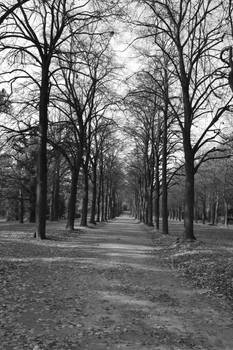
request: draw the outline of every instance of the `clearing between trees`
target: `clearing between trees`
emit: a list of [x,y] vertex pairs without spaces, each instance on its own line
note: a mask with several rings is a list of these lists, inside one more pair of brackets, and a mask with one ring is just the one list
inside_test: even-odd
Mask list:
[[[76,350],[80,349],[101,350],[109,349],[156,350],[188,350],[192,349],[207,350],[233,350],[233,345],[232,326],[233,328],[230,288],[228,294],[216,289],[207,277],[201,261],[206,261],[210,269],[210,256],[216,255],[217,262],[222,258],[225,264],[232,256],[232,240],[228,230],[218,229],[221,245],[215,239],[216,228],[197,226],[198,242],[191,245],[179,245],[173,235],[165,237],[128,216],[124,215],[107,223],[102,223],[92,228],[79,229],[73,233],[67,233],[61,229],[61,223],[49,224],[48,239],[44,241],[34,240],[31,226],[1,224],[0,239],[0,281],[1,285],[0,304],[0,337],[2,350]],[[173,232],[178,232],[183,226],[179,223],[172,223]],[[179,270],[181,266],[186,277],[193,273],[194,280],[184,278]],[[217,271],[212,262],[212,271]]]

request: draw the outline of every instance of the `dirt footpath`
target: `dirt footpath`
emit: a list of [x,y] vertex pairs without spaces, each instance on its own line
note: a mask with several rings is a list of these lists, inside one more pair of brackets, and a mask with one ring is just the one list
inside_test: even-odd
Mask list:
[[[175,270],[162,267],[155,250],[160,247],[152,247],[151,231],[128,216],[123,216],[107,224],[86,230],[77,237],[69,240],[38,242],[34,240],[23,241],[17,240],[13,242],[5,237],[0,244],[5,247],[1,254],[1,265],[0,274],[3,279],[1,298],[1,311],[0,349],[5,350],[66,350],[80,350],[84,349],[95,350],[116,349],[147,350],[188,350],[192,349],[211,350],[233,350],[233,325],[231,309],[222,301],[209,295],[204,291],[191,289],[177,274]],[[7,277],[3,274],[7,271]]]

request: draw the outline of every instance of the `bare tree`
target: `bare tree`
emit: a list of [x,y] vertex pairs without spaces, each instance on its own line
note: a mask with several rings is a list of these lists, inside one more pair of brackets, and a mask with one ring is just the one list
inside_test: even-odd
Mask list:
[[[134,80],[134,88],[131,89],[125,99],[125,105],[130,117],[128,123],[125,127],[125,132],[133,139],[135,146],[135,155],[136,165],[134,161],[132,165],[141,167],[139,174],[138,172],[140,193],[138,196],[138,200],[140,197],[140,219],[148,225],[153,225],[153,200],[154,190],[155,186],[157,195],[160,191],[159,168],[161,157],[159,145],[159,141],[161,136],[161,132],[159,114],[157,108],[158,99],[154,91],[153,86],[149,86],[147,73],[143,72],[139,72]],[[156,198],[155,209],[159,207],[159,194]],[[156,212],[157,219],[159,219],[159,213]]]
[[[1,26],[1,30],[4,34],[1,41],[1,50],[6,52],[7,59],[11,64],[11,73],[13,77],[11,82],[21,79],[25,80],[29,79],[34,85],[29,92],[37,95],[34,101],[34,105],[38,109],[39,117],[39,128],[38,132],[39,138],[38,146],[37,195],[37,236],[42,239],[45,238],[46,217],[47,203],[47,153],[46,149],[47,143],[48,117],[48,111],[50,99],[51,85],[51,78],[58,68],[58,57],[69,49],[69,44],[73,35],[81,35],[89,31],[86,29],[93,23],[100,21],[103,16],[110,17],[111,10],[117,5],[114,1],[109,5],[104,2],[97,8],[91,0],[75,5],[73,1],[65,0],[41,1],[31,0],[19,2],[17,7],[8,16]],[[99,14],[102,7],[103,15]]]
[[[96,116],[96,117],[93,121],[94,126],[92,136],[93,140],[91,146],[91,151],[90,162],[91,166],[90,177],[92,185],[92,195],[91,208],[90,223],[94,224],[98,221],[100,221],[100,201],[101,197],[100,188],[101,179],[99,169],[100,171],[101,154],[108,152],[108,146],[111,142],[111,138],[115,131],[116,127],[116,123],[112,120],[105,118]],[[98,217],[96,219],[96,213]],[[99,197],[99,202],[97,201]]]
[[[155,50],[160,50],[173,65],[173,73],[177,80],[177,102],[181,101],[183,114],[178,113],[176,102],[170,100],[170,104],[177,115],[177,119],[182,135],[184,154],[185,182],[184,204],[184,219],[185,225],[184,240],[195,240],[193,229],[194,199],[194,176],[202,162],[209,158],[215,150],[215,145],[211,146],[219,133],[216,123],[229,108],[232,98],[225,102],[223,98],[223,90],[224,84],[220,70],[220,65],[218,59],[223,38],[222,31],[223,25],[222,16],[222,1],[203,0],[193,1],[189,0],[185,1],[181,0],[175,2],[170,0],[156,1],[144,0],[138,2],[146,8],[145,14],[147,19],[147,32],[143,35],[153,39],[153,46]],[[139,20],[136,25],[143,26],[143,22]],[[205,118],[209,121],[205,123],[200,122]],[[166,38],[166,46],[164,46],[164,38]],[[193,131],[198,126],[198,132]]]
[[70,139],[63,139],[62,144],[58,146],[67,159],[71,172],[71,187],[68,207],[67,228],[73,231],[74,227],[77,193],[77,186],[81,167],[83,168],[85,185],[83,204],[82,226],[87,224],[87,215],[90,155],[93,139],[93,134],[95,133],[94,120],[103,118],[106,111],[113,101],[110,97],[110,91],[107,86],[112,77],[112,73],[115,68],[111,61],[110,46],[110,42],[113,32],[108,30],[98,34],[98,27],[92,26],[95,31],[93,35],[85,35],[85,40],[81,39],[73,34],[70,51],[60,56],[59,60],[60,68],[59,74],[53,77],[53,83],[55,87],[52,99],[52,103],[54,107],[59,109],[63,116],[62,129],[69,129]]

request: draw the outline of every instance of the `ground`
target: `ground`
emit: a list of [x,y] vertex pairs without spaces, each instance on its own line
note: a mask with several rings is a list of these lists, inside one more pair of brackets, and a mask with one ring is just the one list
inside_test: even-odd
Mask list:
[[[92,228],[78,230],[71,234],[51,225],[47,241],[38,241],[33,238],[32,226],[14,226],[14,233],[11,225],[0,224],[0,281],[1,285],[0,300],[0,350],[85,350],[125,349],[138,350],[188,350],[192,349],[207,350],[233,350],[233,322],[231,306],[225,298],[209,292],[209,289],[197,288],[176,269],[176,257],[185,256],[170,237],[167,241],[152,229],[147,227],[127,215]],[[173,255],[167,253],[172,244]],[[170,246],[164,248],[168,240]]]

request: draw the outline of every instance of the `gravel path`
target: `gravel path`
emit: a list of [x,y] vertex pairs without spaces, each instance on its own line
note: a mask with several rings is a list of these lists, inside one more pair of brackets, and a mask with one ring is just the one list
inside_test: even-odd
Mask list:
[[66,350],[80,350],[84,349],[95,350],[116,349],[147,350],[188,350],[192,349],[211,350],[233,350],[233,328],[232,315],[227,304],[202,290],[193,289],[172,269],[165,268],[161,263],[157,252],[160,248],[152,246],[152,231],[128,216],[122,216],[107,224],[100,224],[97,228],[84,230],[81,234],[68,240],[50,240],[43,242],[32,240],[9,239],[5,236],[1,239],[1,253],[0,276],[1,280],[0,309],[0,336],[1,340],[0,349],[5,350]]

